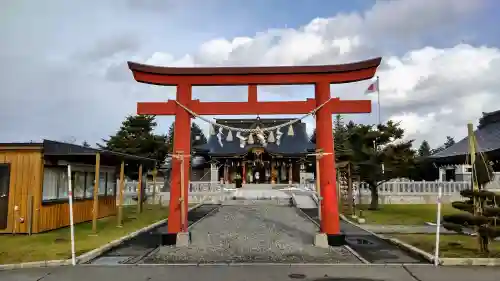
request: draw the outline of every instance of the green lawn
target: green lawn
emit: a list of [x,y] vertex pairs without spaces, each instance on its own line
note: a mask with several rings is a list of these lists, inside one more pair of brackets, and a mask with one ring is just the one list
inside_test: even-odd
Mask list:
[[[70,227],[39,234],[35,234],[31,236],[25,235],[0,235],[0,264],[16,263],[34,261],[38,261],[62,259],[67,259],[71,257],[70,242]],[[164,207],[157,205],[145,205],[142,213],[137,215],[135,205],[124,209],[124,220],[123,227],[118,228],[115,216],[104,218],[98,221],[98,235],[92,235],[92,223],[90,222],[75,225],[75,248],[77,256],[101,246],[109,242],[124,236],[129,233],[158,221],[164,219],[168,216],[168,206]]]
[[[490,255],[483,254],[479,253],[477,243],[477,238],[463,235],[440,235],[440,257],[451,258],[462,258],[481,257],[500,258],[500,242],[498,241],[491,242],[489,245]],[[434,254],[435,244],[435,234],[398,234],[391,236],[416,247],[429,253]]]
[[[363,214],[367,224],[396,225],[422,225],[426,222],[436,222],[436,216],[437,206],[434,204],[387,204],[385,205],[380,205],[379,210],[371,211],[373,210],[368,210],[368,206],[362,206]],[[457,212],[461,212],[451,207],[451,204],[442,204],[442,213],[443,215]],[[355,214],[359,214],[358,210]]]

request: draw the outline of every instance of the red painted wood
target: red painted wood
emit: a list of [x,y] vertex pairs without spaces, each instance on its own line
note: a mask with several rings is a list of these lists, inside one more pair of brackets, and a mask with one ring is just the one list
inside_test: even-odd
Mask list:
[[[305,114],[316,108],[316,101],[313,99],[308,99],[304,101],[260,102],[201,102],[198,100],[194,100],[185,104],[190,109],[200,115],[250,115],[259,114],[263,115],[270,114]],[[326,107],[332,113],[371,113],[371,101],[367,100],[341,100],[336,98],[329,101]],[[175,101],[171,100],[167,102],[139,102],[137,106],[137,114],[164,115],[175,115],[177,105]]]
[[248,100],[246,100],[250,103],[257,103],[258,99],[257,94],[257,85],[249,85],[248,88]]
[[[181,160],[172,159],[171,182],[169,211],[168,232],[171,233],[177,233],[185,230],[181,229],[181,208],[185,208],[186,219],[183,225],[187,226],[188,198],[190,166],[189,168],[190,159],[185,157],[184,162],[184,204],[180,204],[181,186]],[[185,154],[190,154],[190,138],[191,116],[183,109],[178,106],[175,115],[174,142],[174,147],[173,152],[177,153],[182,151]],[[177,86],[177,91],[176,98],[181,103],[187,103],[191,100],[192,92],[191,84],[181,84]]]
[[247,163],[246,162],[242,162],[242,183],[245,184],[246,184],[246,167]]
[[[177,85],[177,93],[176,100],[198,114],[203,115],[243,115],[266,114],[305,114],[330,99],[330,83],[347,83],[369,79],[373,77],[381,59],[377,59],[346,65],[306,67],[230,68],[223,69],[217,68],[190,69],[184,68],[164,68],[128,63],[137,82],[161,85]],[[324,156],[320,161],[321,178],[320,180],[322,201],[321,206],[322,215],[321,230],[327,234],[340,234],[339,218],[336,185],[336,178],[332,128],[332,113],[371,113],[371,100],[341,100],[335,97],[316,113],[317,148],[321,148],[324,152],[333,154]],[[164,102],[140,102],[137,106],[137,114],[168,115],[175,115],[174,151],[190,152],[190,115],[174,101]],[[315,84],[315,99],[308,99],[303,101],[257,102],[257,85],[288,85],[290,84]],[[248,102],[203,102],[191,99],[191,87],[202,85],[206,86],[215,85],[248,85]],[[170,214],[168,228],[169,233],[176,233],[181,231],[181,207],[179,203],[180,191],[180,164],[179,160],[173,160],[171,183]],[[189,181],[189,159],[186,159],[184,169],[186,188]],[[188,194],[188,187],[184,194],[186,199],[183,207],[187,214]]]
[[359,81],[369,79],[373,77],[376,71],[375,67],[350,72],[315,74],[272,74],[264,75],[260,74],[252,75],[226,75],[222,76],[200,75],[166,75],[142,72],[133,72],[135,80],[142,83],[171,86],[174,85],[188,83],[194,86],[200,86],[247,85],[251,84],[262,85],[295,85],[314,84],[318,82],[339,83],[346,83]]
[[[333,153],[324,155],[319,161],[321,194],[322,199],[321,204],[321,232],[328,234],[340,234],[340,227],[336,186],[335,155],[334,157],[332,112],[327,108],[321,108],[316,115],[316,148],[321,149],[326,153]],[[319,106],[330,98],[330,84],[325,82],[315,84],[315,97],[317,105]]]

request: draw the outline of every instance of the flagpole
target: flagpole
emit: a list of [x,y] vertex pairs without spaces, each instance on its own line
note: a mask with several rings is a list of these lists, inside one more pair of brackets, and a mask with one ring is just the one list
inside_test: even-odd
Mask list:
[[[381,122],[381,113],[380,94],[380,89],[379,80],[379,76],[377,76],[376,79],[377,98],[378,99],[377,103],[378,111],[378,123],[379,127],[382,123]],[[384,174],[385,170],[385,166],[383,162],[381,164],[381,173]],[[376,145],[375,150],[378,151],[378,145]]]
[[377,94],[378,102],[377,100],[378,108],[378,124],[381,125],[381,111],[380,96],[379,77],[378,75],[376,79],[377,87]]

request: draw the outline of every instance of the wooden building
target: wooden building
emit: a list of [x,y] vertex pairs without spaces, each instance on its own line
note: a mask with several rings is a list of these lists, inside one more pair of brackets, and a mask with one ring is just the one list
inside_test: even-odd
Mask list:
[[[94,219],[93,210],[97,206],[97,218],[113,215],[117,213],[117,178],[121,166],[134,161],[143,165],[154,166],[155,160],[53,141],[45,140],[39,143],[6,143],[0,144],[0,233],[38,233],[68,226],[69,222],[68,185],[68,165],[71,165],[74,208],[74,222],[79,223]],[[94,194],[94,183],[99,178],[98,189]],[[95,177],[97,170],[100,177]]]
[[[296,123],[266,133],[264,144],[256,135],[252,135],[252,142],[248,133],[241,133],[239,137],[244,137],[248,140],[243,146],[237,134],[224,129],[220,132],[214,130],[209,137],[207,144],[194,148],[195,154],[204,156],[212,166],[216,167],[217,181],[221,180],[232,184],[235,178],[241,178],[243,183],[266,184],[286,184],[297,183],[301,181],[301,172],[304,172],[308,163],[314,162],[314,158],[308,157],[308,154],[314,153],[315,144],[311,143],[306,131],[306,124],[301,122]],[[289,122],[293,119],[257,119],[217,119],[217,123],[234,128],[251,129],[272,127]]]

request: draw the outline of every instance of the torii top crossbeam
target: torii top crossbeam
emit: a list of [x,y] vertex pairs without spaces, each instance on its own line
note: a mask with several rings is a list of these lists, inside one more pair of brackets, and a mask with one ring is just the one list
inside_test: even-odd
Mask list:
[[[368,60],[354,63],[337,65],[305,66],[253,67],[227,67],[195,68],[161,67],[128,62],[129,67],[133,74],[136,81],[143,83],[170,86],[174,85],[205,86],[236,85],[249,85],[248,102],[202,102],[189,98],[184,105],[200,115],[220,115],[281,114],[305,114],[314,109],[317,105],[315,100],[278,102],[257,102],[257,85],[282,85],[326,83],[330,84],[347,83],[365,80],[373,77],[381,61],[381,57]],[[334,97],[326,107],[328,112],[337,113],[371,113],[371,100],[341,100]],[[175,115],[177,106],[176,101],[166,102],[138,102],[137,114],[168,115]]]

